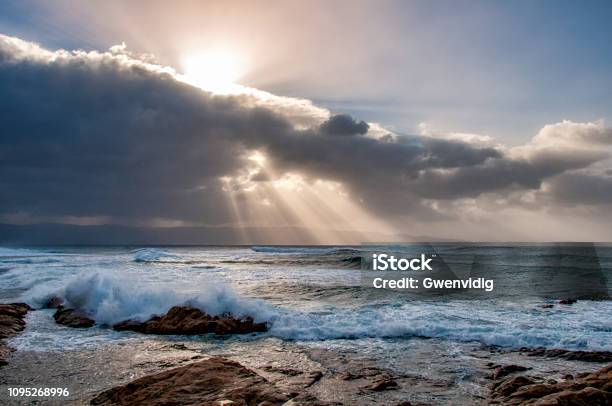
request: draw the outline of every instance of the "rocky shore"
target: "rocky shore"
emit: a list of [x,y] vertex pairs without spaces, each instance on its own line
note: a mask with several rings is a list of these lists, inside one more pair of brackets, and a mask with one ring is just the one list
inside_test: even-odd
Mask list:
[[[352,391],[366,403],[374,401],[395,406],[425,406],[436,402],[429,403],[401,400],[401,393],[411,393],[411,383],[414,377],[397,375],[390,371],[352,361],[343,369],[304,370],[297,368],[266,365],[253,369],[233,360],[217,356],[143,377],[132,382],[103,391],[91,400],[91,405],[161,405],[170,404],[193,405],[197,404],[216,405],[283,405],[288,406],[311,405],[333,405],[352,404],[330,399],[329,387],[337,392]],[[612,405],[612,364],[593,372],[566,374],[562,377],[529,375],[531,368],[518,365],[490,365],[493,372],[489,378],[492,382],[489,395],[478,404],[555,406],[572,405]],[[378,394],[395,392],[400,396],[381,396]]]
[[24,303],[17,303],[13,304],[0,304],[0,366],[6,365],[8,356],[12,350],[6,343],[4,339],[14,336],[24,330],[26,323],[24,319],[28,311],[31,310],[30,306]]
[[[145,321],[133,320],[125,320],[113,325],[112,328],[117,331],[132,331],[145,334],[172,335],[192,335],[213,333],[218,335],[233,334],[243,334],[268,331],[266,323],[257,323],[249,316],[239,319],[230,314],[226,314],[215,316],[209,315],[196,307],[186,306],[172,306],[165,315],[156,315]],[[68,307],[64,305],[64,299],[57,297],[51,297],[44,307],[57,309],[54,315],[55,323],[75,328],[88,328],[94,326],[96,321],[81,310]]]
[[[279,340],[265,336],[262,340],[248,341],[252,358],[243,354],[240,340],[233,344],[242,351],[232,352],[220,347],[221,351],[211,352],[207,349],[193,351],[191,343],[166,345],[160,352],[170,351],[176,359],[157,362],[137,356],[138,362],[124,364],[130,374],[119,380],[110,380],[79,394],[78,401],[89,400],[95,405],[160,405],[164,404],[249,405],[297,405],[386,404],[393,406],[409,406],[445,403],[452,404],[458,393],[454,374],[436,370],[429,374],[419,370],[427,363],[436,343],[432,341],[422,343],[424,351],[420,353],[425,364],[415,364],[401,370],[387,364],[377,364],[362,354],[349,355],[327,350],[303,350],[293,344],[264,348]],[[471,371],[466,382],[478,389],[471,393],[470,401],[461,404],[537,405],[612,405],[612,353],[605,351],[583,351],[537,348],[508,349],[476,346],[471,356],[473,364],[447,364]],[[172,335],[214,334],[219,335],[265,332],[269,326],[247,317],[239,319],[229,314],[213,316],[191,306],[174,306],[166,313],[145,321],[127,320],[111,326],[116,330],[127,330],[143,334]],[[25,304],[6,304],[0,307],[0,365],[6,365],[6,358],[10,351],[3,339],[19,334],[25,327],[25,316],[31,308]],[[97,323],[88,315],[55,299],[53,319],[56,323],[71,327],[89,328]],[[14,371],[19,368],[19,351],[4,369]],[[436,354],[448,354],[443,341]],[[72,376],[72,362],[66,364],[66,376]],[[40,312],[40,317],[51,318],[46,312]],[[136,354],[149,354],[147,347]],[[411,348],[410,357],[417,356]],[[547,367],[541,368],[539,363],[546,363]],[[102,362],[98,368],[106,368]]]
[[273,385],[256,373],[236,362],[220,357],[213,358],[138,379],[128,384],[111,389],[100,394],[91,401],[92,405],[156,405],[179,404],[185,405],[194,404],[221,404],[256,405],[262,404],[275,405],[281,405],[290,399],[288,395],[282,393]]
[[256,332],[263,332],[267,331],[266,323],[255,323],[251,317],[246,317],[243,319],[236,319],[232,315],[228,314],[220,316],[211,316],[196,308],[185,306],[173,306],[164,316],[155,316],[147,321],[143,322],[128,320],[113,325],[113,329],[120,331],[128,330],[146,334],[158,334],[162,335],[171,334],[180,334],[189,335],[213,333],[221,335],[228,334],[244,334]]
[[516,375],[497,380],[492,387],[490,404],[513,405],[563,406],[577,405],[604,406],[612,404],[612,365],[607,366],[593,373],[566,374],[561,380],[545,377],[522,375]]

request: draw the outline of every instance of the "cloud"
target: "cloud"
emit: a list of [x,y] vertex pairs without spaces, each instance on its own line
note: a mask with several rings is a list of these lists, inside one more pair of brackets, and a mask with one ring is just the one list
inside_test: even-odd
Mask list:
[[[458,216],[447,202],[469,197],[482,199],[491,194],[502,196],[518,192],[540,191],[547,205],[605,203],[608,195],[600,190],[610,179],[592,175],[586,183],[568,175],[608,159],[612,132],[601,123],[574,123],[567,121],[544,127],[529,144],[507,149],[474,136],[397,135],[344,114],[333,114],[304,100],[280,97],[252,89],[233,95],[215,95],[186,83],[173,69],[136,58],[122,47],[111,52],[51,51],[15,38],[0,36],[0,119],[3,126],[0,137],[0,219],[27,218],[29,222],[70,220],[77,225],[80,219],[102,219],[111,223],[130,225],[183,224],[220,226],[236,222],[240,213],[249,213],[247,194],[253,191],[272,194],[255,200],[276,206],[277,218],[290,223],[296,219],[289,204],[274,196],[273,183],[296,173],[308,184],[320,180],[337,182],[364,211],[389,222],[446,219]],[[251,159],[255,151],[265,156],[265,161]],[[543,184],[551,184],[546,193]]]
[[610,174],[604,175],[597,175],[585,173],[568,173],[553,179],[549,184],[546,192],[557,201],[565,202],[570,205],[595,205],[610,206],[612,202],[612,177]]
[[320,131],[325,134],[332,135],[362,135],[367,133],[369,126],[365,121],[357,121],[347,114],[338,114],[331,117],[325,122],[321,124]]

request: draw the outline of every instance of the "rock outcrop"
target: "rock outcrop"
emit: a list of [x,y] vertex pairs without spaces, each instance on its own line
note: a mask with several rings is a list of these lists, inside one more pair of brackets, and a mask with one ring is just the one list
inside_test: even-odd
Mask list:
[[49,298],[48,298],[44,305],[43,304],[43,308],[50,309],[56,309],[60,307],[64,304],[64,300],[61,298],[57,296],[53,296]]
[[24,303],[17,303],[13,304],[0,304],[0,366],[7,364],[6,359],[12,350],[5,343],[4,339],[15,335],[24,330],[26,323],[24,319],[27,313],[31,308],[30,306]]
[[513,376],[499,381],[494,384],[489,404],[516,405],[561,406],[568,405],[582,405],[603,406],[612,404],[612,364],[596,372],[584,374],[578,374],[575,379],[572,375],[568,375],[561,381],[525,376]]
[[56,323],[70,327],[75,328],[87,328],[92,327],[95,323],[95,321],[79,310],[67,308],[59,305],[54,315],[53,316],[56,322]]
[[162,405],[270,405],[281,405],[289,400],[289,396],[281,392],[272,384],[258,374],[236,362],[220,357],[214,357],[209,359],[141,378],[122,386],[110,389],[98,395],[91,401],[91,405],[147,405],[151,406]]
[[529,356],[539,356],[549,358],[558,358],[570,360],[589,362],[612,362],[612,352],[608,351],[590,351],[572,350],[556,349],[534,348],[521,348],[519,351]]
[[531,368],[519,365],[509,364],[511,365],[499,366],[494,366],[495,369],[491,376],[492,379],[497,380],[510,374],[517,372],[525,371],[531,369]]
[[177,334],[188,335],[214,333],[222,335],[225,334],[242,334],[267,331],[267,327],[265,323],[255,323],[251,317],[247,317],[243,319],[237,319],[230,315],[220,316],[211,316],[196,308],[185,306],[173,306],[164,316],[156,316],[144,322],[128,320],[113,325],[114,329],[120,331],[127,330],[134,331],[146,334]]

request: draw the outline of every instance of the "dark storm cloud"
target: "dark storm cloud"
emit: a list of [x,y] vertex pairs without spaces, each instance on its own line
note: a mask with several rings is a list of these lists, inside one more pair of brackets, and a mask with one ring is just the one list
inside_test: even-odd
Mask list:
[[334,135],[362,135],[367,133],[369,126],[365,121],[357,121],[349,115],[345,114],[338,114],[332,116],[320,126],[321,132],[325,134]]
[[[144,222],[156,218],[176,219],[188,222],[221,224],[232,219],[219,177],[239,175],[249,163],[249,151],[260,150],[279,176],[292,171],[308,177],[340,181],[371,209],[379,213],[404,212],[419,205],[421,198],[453,199],[512,188],[538,189],[545,178],[573,169],[587,166],[601,158],[601,154],[553,152],[535,148],[528,157],[511,157],[497,148],[428,137],[386,137],[379,139],[368,136],[368,124],[343,114],[306,129],[296,129],[289,114],[263,107],[252,107],[243,96],[215,96],[178,81],[171,74],[149,69],[124,57],[107,54],[82,54],[57,57],[41,56],[0,36],[0,189],[0,217],[22,212],[33,217],[74,216],[109,216],[125,223]],[[251,181],[267,182],[270,176],[262,173],[251,176]],[[334,138],[329,135],[360,135]]]
[[598,176],[590,174],[576,173],[568,173],[560,176],[554,179],[550,182],[550,189],[548,193],[557,200],[566,202],[573,205],[591,204],[592,205],[610,205],[612,202],[612,173],[607,176]]

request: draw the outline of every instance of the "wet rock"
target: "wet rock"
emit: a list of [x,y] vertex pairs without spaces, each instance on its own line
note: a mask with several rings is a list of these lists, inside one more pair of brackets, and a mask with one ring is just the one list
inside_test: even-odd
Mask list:
[[376,379],[382,377],[390,376],[388,372],[384,370],[374,367],[367,366],[365,367],[341,372],[336,375],[337,378],[343,380],[348,381],[362,379]]
[[25,317],[28,311],[32,310],[30,306],[24,303],[16,303],[12,304],[0,304],[0,366],[6,365],[7,363],[6,359],[13,350],[5,343],[3,339],[11,337],[18,334],[25,329]]
[[540,378],[520,376],[511,377],[499,382],[494,386],[491,396],[491,403],[511,405],[538,405],[542,406],[581,405],[607,405],[612,404],[612,365],[595,372],[586,374],[576,374],[574,379],[560,382]]
[[356,374],[354,374],[348,371],[346,371],[337,375],[337,378],[341,380],[348,381],[359,379],[363,378],[364,377]]
[[546,304],[539,306],[544,309],[547,309],[554,308],[554,304]]
[[43,308],[52,309],[56,309],[62,306],[64,302],[65,301],[61,298],[56,296],[53,296],[47,300],[43,306]]
[[91,405],[147,405],[152,406],[171,405],[213,405],[220,404],[233,405],[281,405],[289,400],[289,397],[259,375],[238,363],[221,357],[214,357],[209,359],[141,378],[124,385],[110,389],[98,395],[91,401]]
[[546,396],[541,399],[537,402],[537,405],[542,406],[559,406],[563,405],[590,406],[606,406],[612,404],[612,397],[609,391],[604,391],[591,387],[587,387],[576,392],[568,390]]
[[518,365],[511,364],[511,365],[502,366],[498,366],[491,376],[492,379],[497,380],[510,374],[515,372],[519,372],[528,370],[532,368],[530,368]]
[[87,328],[92,327],[95,323],[95,321],[79,310],[75,309],[66,308],[60,305],[57,310],[53,316],[57,324],[66,325],[64,326],[75,328]]
[[558,391],[557,386],[543,383],[537,383],[535,384],[523,386],[519,388],[514,392],[510,394],[510,398],[529,399],[538,399],[544,397],[544,396]]
[[310,394],[300,394],[283,404],[283,406],[341,406],[341,403],[331,402],[322,401]]
[[11,352],[12,352],[12,350],[4,341],[0,341],[0,367],[7,365],[8,363],[6,360]]
[[529,356],[540,356],[550,358],[559,358],[569,360],[573,360],[589,362],[612,362],[612,352],[608,351],[587,351],[575,350],[551,349],[537,348],[535,349],[521,348],[521,352],[525,353]]
[[14,304],[0,304],[0,339],[10,337],[19,333],[25,328],[25,316],[29,310],[31,310],[30,306],[24,303],[16,303]]
[[156,316],[144,322],[129,320],[118,323],[112,327],[116,330],[129,330],[147,334],[181,334],[188,335],[214,333],[222,335],[225,334],[242,334],[267,331],[267,327],[265,323],[256,323],[249,317],[239,320],[230,315],[220,316],[211,316],[196,308],[185,306],[173,306],[164,316]]
[[565,298],[567,299],[562,299],[558,301],[558,304],[567,305],[571,305],[577,302],[577,300],[575,299],[569,298]]
[[534,384],[535,380],[529,377],[523,376],[515,376],[494,384],[493,389],[493,398],[500,398],[505,397],[515,392],[520,388],[524,386]]
[[296,376],[300,375],[304,372],[296,369],[271,366],[265,366],[261,369],[268,372],[277,373],[289,376]]
[[126,320],[121,322],[117,323],[112,326],[114,330],[119,331],[128,331],[143,332],[144,329],[147,323],[135,320]]
[[309,371],[311,372],[307,372],[303,375],[302,382],[305,388],[307,388],[311,386],[322,378],[323,374],[321,371]]
[[174,344],[170,344],[163,347],[162,348],[166,349],[182,351],[187,351],[190,349],[184,344],[180,343],[176,343]]
[[391,377],[382,377],[363,387],[362,389],[370,391],[374,391],[376,392],[385,390],[394,389],[398,388],[399,386],[395,379]]

